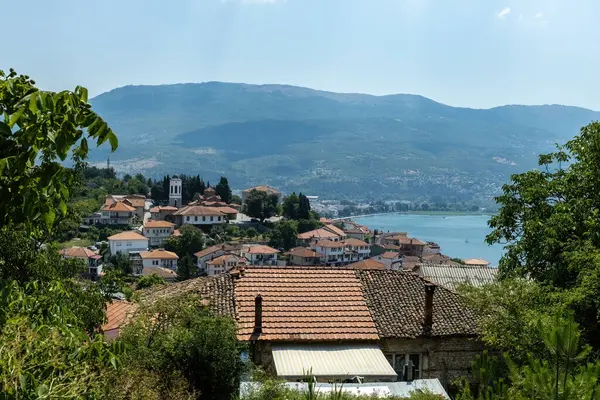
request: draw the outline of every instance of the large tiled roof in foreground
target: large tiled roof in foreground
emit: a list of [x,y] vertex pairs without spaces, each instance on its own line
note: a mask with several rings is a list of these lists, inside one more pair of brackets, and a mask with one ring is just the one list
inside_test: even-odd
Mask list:
[[362,292],[361,285],[353,270],[324,268],[255,268],[247,268],[235,283],[236,311],[238,318],[238,340],[250,340],[253,335],[255,316],[255,297],[261,294],[263,307],[262,316],[262,333],[258,340],[278,341],[303,340],[377,340],[379,336]]
[[[415,274],[401,271],[383,270],[362,271],[357,269],[356,273],[362,284],[366,300],[371,311],[381,337],[415,338],[426,334],[423,327],[425,308],[425,289],[426,281]],[[433,301],[433,325],[430,332],[430,336],[463,336],[476,334],[475,314],[466,307],[459,295],[440,286],[436,286]]]

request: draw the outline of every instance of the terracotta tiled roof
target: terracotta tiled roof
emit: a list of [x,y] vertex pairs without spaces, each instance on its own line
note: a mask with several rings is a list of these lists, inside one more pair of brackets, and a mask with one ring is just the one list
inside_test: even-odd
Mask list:
[[253,335],[255,314],[255,297],[260,294],[262,298],[262,333],[257,340],[281,341],[326,340],[378,340],[377,331],[363,295],[361,285],[353,270],[345,269],[312,269],[300,268],[296,269],[255,267],[247,269],[235,284],[236,309],[238,321],[238,340],[250,340]]
[[196,206],[187,206],[178,210],[174,215],[195,216],[214,216],[225,215],[215,207]]
[[389,251],[400,250],[400,246],[398,246],[390,244],[386,244],[382,247],[387,250]]
[[320,217],[319,221],[322,223],[326,224],[330,224],[334,221],[333,220],[325,217]]
[[201,296],[203,305],[207,305],[212,312],[217,315],[235,318],[234,287],[232,274],[222,274],[214,276],[192,279],[168,285],[156,286],[144,291],[141,295],[142,301],[151,303],[160,298],[167,298],[180,295],[189,294],[195,294]]
[[145,229],[146,228],[172,228],[176,225],[175,224],[167,221],[163,221],[147,220],[144,224]]
[[317,241],[316,246],[326,248],[337,248],[344,247],[344,243],[342,242],[336,242],[329,240],[322,240],[318,242]]
[[140,255],[142,259],[161,259],[176,260],[180,258],[173,252],[167,251],[163,249],[154,249],[156,250],[140,252]]
[[265,245],[248,245],[250,246],[245,246],[242,252],[248,254],[274,254],[279,253],[279,251],[269,246]]
[[237,214],[239,213],[238,210],[228,206],[224,206],[222,207],[216,207],[217,209],[218,210],[226,214]]
[[127,204],[122,201],[118,201],[113,203],[106,205],[102,208],[103,211],[124,212],[133,212],[137,210],[133,207]]
[[424,246],[427,244],[426,243],[419,240],[420,239],[413,238],[403,235],[397,235],[385,239],[391,239],[399,241],[400,244],[405,245],[417,245]]
[[368,270],[380,270],[385,269],[385,265],[382,263],[372,259],[366,259],[361,261],[354,263],[348,265],[347,268],[357,269]]
[[126,231],[108,237],[108,240],[147,240],[147,238],[135,231]]
[[323,226],[323,229],[328,230],[337,235],[341,237],[347,236],[346,235],[346,233],[342,230],[335,226],[331,224]]
[[65,257],[82,258],[90,258],[96,256],[97,254],[90,250],[84,247],[79,247],[75,246],[77,247],[73,247],[62,249],[58,253]]
[[333,238],[337,238],[340,236],[332,232],[322,228],[321,228],[319,229],[318,229],[303,233],[299,234],[297,237],[302,240],[307,240],[313,238],[322,239]]
[[396,252],[387,251],[380,255],[380,257],[387,259],[394,259],[399,258],[399,254],[400,253]]
[[247,260],[244,258],[237,256],[233,254],[224,254],[224,255],[217,257],[214,259],[207,262],[207,264],[214,265],[224,265],[228,262],[245,263]]
[[369,246],[369,244],[361,240],[354,238],[349,238],[345,240],[344,239],[344,243],[347,245],[354,246]]
[[290,250],[289,250],[287,254],[298,257],[311,258],[319,258],[323,256],[323,255],[317,252],[312,249],[304,247],[297,247]]
[[107,322],[101,326],[101,328],[105,335],[111,338],[114,338],[118,336],[122,327],[127,324],[137,309],[137,304],[125,301],[116,300],[110,303],[107,303],[107,307],[106,312]]
[[[377,326],[380,336],[386,338],[414,338],[425,335],[423,327],[425,309],[425,285],[426,281],[415,274],[401,271],[384,270],[380,271],[365,271],[357,270],[356,272],[362,283],[364,294]],[[466,307],[459,295],[440,286],[436,286],[433,301],[433,325],[431,331],[432,336],[476,335],[475,314]]]
[[168,212],[170,211],[174,212],[178,210],[178,208],[177,207],[169,206],[155,206],[150,209],[150,212],[153,213]]
[[199,258],[206,256],[223,249],[224,244],[218,244],[206,248],[194,254],[194,256],[198,257]]
[[145,207],[145,198],[130,197],[126,197],[124,201],[126,201],[133,207],[137,208],[141,207]]
[[260,185],[258,186],[246,189],[242,192],[246,193],[250,193],[253,190],[261,191],[266,192],[269,194],[276,194],[280,196],[281,192],[269,186],[265,185]]

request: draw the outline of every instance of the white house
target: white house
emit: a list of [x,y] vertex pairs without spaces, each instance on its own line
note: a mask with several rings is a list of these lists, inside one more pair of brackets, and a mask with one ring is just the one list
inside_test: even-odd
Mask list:
[[322,254],[323,256],[322,260],[324,264],[331,265],[340,264],[343,262],[343,258],[345,246],[344,242],[336,242],[328,239],[315,242],[311,243],[310,247],[318,253]]
[[168,216],[174,213],[178,210],[178,208],[173,206],[155,206],[150,209],[151,219],[156,221],[161,220],[165,220],[167,216]]
[[279,251],[273,248],[266,245],[245,245],[241,250],[241,256],[247,259],[251,265],[277,265],[277,255]]
[[391,251],[387,251],[383,253],[373,257],[371,259],[379,262],[384,265],[385,269],[392,270],[398,270],[402,269],[403,265],[403,259],[400,253]]
[[187,206],[180,209],[173,214],[177,226],[180,226],[184,224],[199,225],[211,225],[227,223],[227,215],[218,209],[218,207],[194,206]]
[[297,235],[297,240],[302,243],[306,244],[315,243],[322,240],[328,240],[336,242],[340,241],[341,237],[336,233],[335,233],[330,230],[322,228],[302,233]]
[[144,251],[140,253],[142,260],[142,264],[143,268],[150,267],[157,267],[168,268],[172,270],[177,270],[177,261],[179,258],[175,253],[161,249],[156,249],[151,251]]
[[119,252],[126,254],[133,252],[140,252],[148,250],[148,238],[135,231],[125,231],[108,237],[111,256]]
[[101,218],[99,222],[102,224],[111,225],[131,225],[133,221],[133,218],[136,214],[136,208],[127,204],[123,201],[117,201],[109,204],[105,204],[100,210],[101,214]]
[[60,250],[59,253],[63,258],[68,259],[77,259],[81,260],[85,263],[89,275],[92,280],[97,279],[102,273],[102,256],[84,247],[72,247]]
[[230,254],[240,256],[241,245],[218,244],[213,246],[206,248],[194,254],[197,260],[198,269],[200,273],[208,273],[208,268],[207,263],[212,260],[226,254]]
[[364,241],[354,238],[349,238],[343,242],[345,246],[344,251],[344,256],[343,263],[349,263],[363,260],[370,257],[370,245]]
[[145,204],[146,198],[142,195],[137,195],[107,195],[105,198],[105,206],[110,206],[110,205],[118,202],[122,202],[135,209],[134,213],[138,218],[143,219],[145,210]]
[[161,221],[147,220],[144,224],[142,231],[142,234],[149,239],[149,243],[150,247],[161,247],[168,238],[173,235],[175,228],[175,224],[167,221]]
[[242,265],[246,265],[248,261],[244,258],[233,254],[224,254],[211,260],[206,263],[206,272],[208,276],[218,275],[227,271],[237,266]]

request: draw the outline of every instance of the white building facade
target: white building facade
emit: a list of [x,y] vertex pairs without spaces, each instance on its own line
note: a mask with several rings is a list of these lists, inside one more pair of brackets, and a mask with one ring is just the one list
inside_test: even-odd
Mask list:
[[182,207],[182,180],[179,178],[171,178],[169,182],[169,206],[176,207]]
[[162,247],[167,239],[172,236],[175,229],[175,224],[167,221],[157,221],[149,220],[144,223],[142,231],[142,235],[149,239],[149,247]]
[[120,252],[128,255],[132,252],[138,252],[147,251],[149,242],[147,238],[135,231],[127,231],[108,237],[109,246],[111,255],[114,255]]
[[175,253],[161,249],[156,250],[141,252],[140,255],[142,259],[142,265],[144,268],[149,267],[158,267],[167,268],[173,270],[177,270],[177,264],[179,257]]

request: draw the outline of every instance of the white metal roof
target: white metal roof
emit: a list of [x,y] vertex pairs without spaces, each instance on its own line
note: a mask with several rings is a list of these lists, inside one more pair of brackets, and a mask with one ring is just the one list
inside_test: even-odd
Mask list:
[[496,277],[497,269],[484,266],[448,265],[441,265],[424,263],[418,265],[418,273],[425,278],[441,285],[449,289],[454,290],[461,284],[465,283],[475,286],[483,286],[481,285],[492,283]]
[[350,378],[357,376],[373,379],[395,379],[397,375],[378,346],[374,344],[354,345],[330,345],[295,345],[272,347],[272,353],[278,376],[287,379],[298,379],[304,377],[310,370],[314,376],[319,378],[340,379]]

